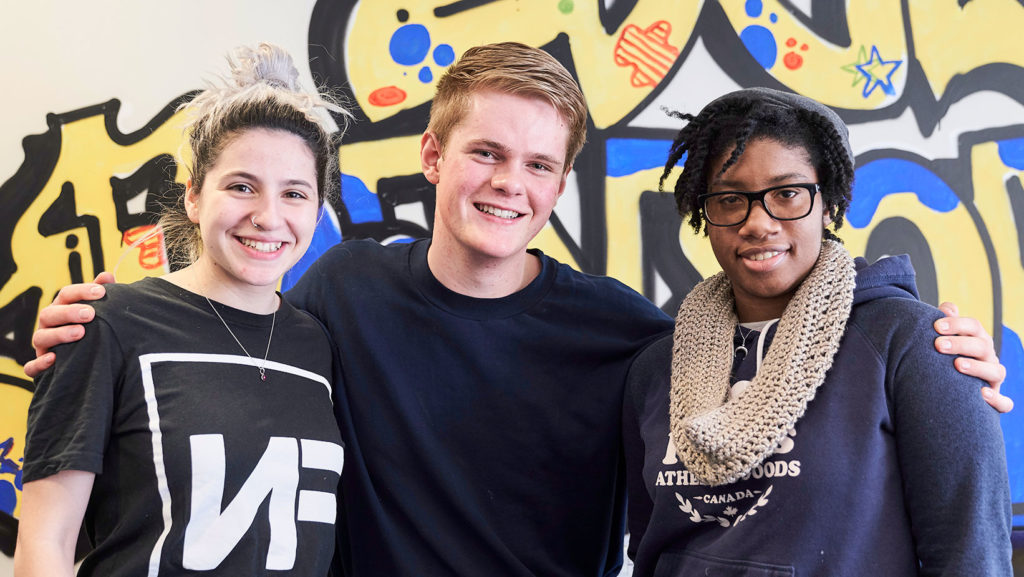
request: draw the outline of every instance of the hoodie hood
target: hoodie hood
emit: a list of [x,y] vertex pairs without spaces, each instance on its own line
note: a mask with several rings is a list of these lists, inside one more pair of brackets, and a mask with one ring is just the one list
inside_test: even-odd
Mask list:
[[919,299],[915,278],[915,273],[908,254],[880,258],[875,262],[870,264],[862,257],[855,258],[855,267],[857,274],[854,292],[854,306],[881,298],[889,297]]

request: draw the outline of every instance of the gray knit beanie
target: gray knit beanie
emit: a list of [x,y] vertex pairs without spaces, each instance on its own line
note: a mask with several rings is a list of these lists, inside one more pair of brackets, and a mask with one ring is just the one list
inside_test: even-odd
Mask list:
[[849,141],[849,133],[847,127],[840,117],[830,108],[810,98],[796,94],[763,87],[754,87],[736,91],[723,95],[705,106],[699,116],[703,116],[707,114],[715,114],[716,110],[725,106],[737,104],[752,106],[773,106],[788,110],[804,110],[817,114],[829,122],[841,137],[843,147],[851,164],[855,164],[854,157]]

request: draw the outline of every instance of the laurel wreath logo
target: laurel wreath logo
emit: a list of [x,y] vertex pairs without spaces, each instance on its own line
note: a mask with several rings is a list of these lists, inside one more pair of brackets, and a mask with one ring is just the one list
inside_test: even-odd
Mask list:
[[[688,517],[693,523],[703,523],[714,522],[725,528],[735,526],[749,517],[757,514],[759,508],[764,507],[769,501],[768,497],[772,491],[774,485],[770,485],[751,507],[746,512],[732,520],[726,517],[706,514],[702,515],[692,504],[689,500],[685,498],[677,492],[675,495],[680,504],[679,507]],[[723,510],[723,515],[730,517],[736,514],[739,511],[734,507],[730,506]]]

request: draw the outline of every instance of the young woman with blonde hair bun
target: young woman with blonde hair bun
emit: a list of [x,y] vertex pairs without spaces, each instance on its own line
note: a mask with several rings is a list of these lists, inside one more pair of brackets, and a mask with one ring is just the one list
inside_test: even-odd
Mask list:
[[61,346],[56,364],[38,377],[30,408],[24,468],[24,488],[15,569],[17,575],[72,576],[79,527],[85,528],[94,548],[82,563],[78,575],[259,575],[274,571],[321,577],[327,574],[335,541],[336,494],[343,461],[342,443],[332,409],[331,344],[319,322],[285,302],[276,290],[281,278],[307,250],[325,201],[337,193],[337,134],[326,125],[326,110],[346,115],[341,107],[318,93],[302,91],[292,58],[279,47],[264,44],[239,49],[229,58],[232,79],[208,88],[184,107],[191,117],[187,129],[191,153],[190,176],[178,204],[160,220],[173,266],[184,266],[162,277],[106,287],[106,298],[95,303],[96,319],[81,341]]

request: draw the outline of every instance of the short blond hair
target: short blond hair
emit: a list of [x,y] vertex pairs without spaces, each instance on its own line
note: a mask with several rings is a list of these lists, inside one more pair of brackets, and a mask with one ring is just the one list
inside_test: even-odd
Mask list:
[[470,48],[439,80],[431,107],[428,130],[435,133],[443,150],[449,135],[464,118],[471,104],[471,98],[478,91],[491,90],[514,95],[540,98],[552,104],[567,123],[569,131],[565,161],[567,171],[586,142],[587,104],[577,83],[561,63],[543,50],[515,42],[504,42]]

